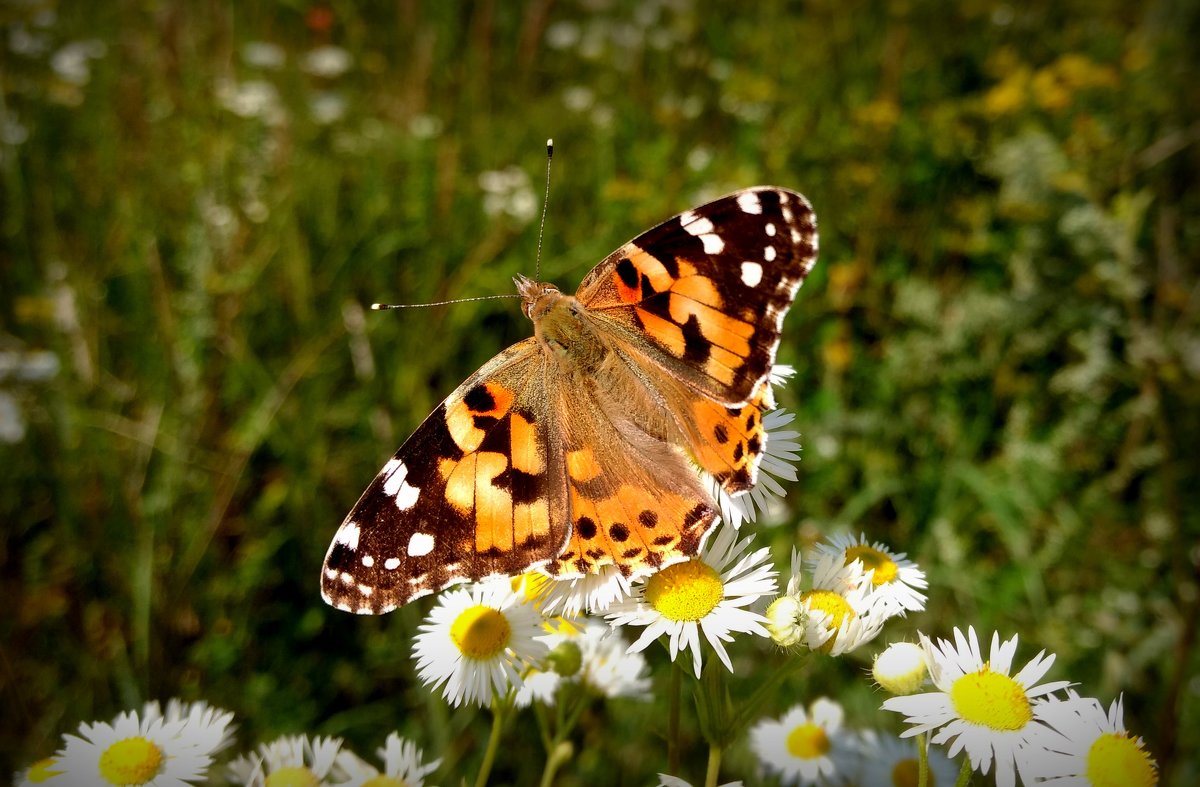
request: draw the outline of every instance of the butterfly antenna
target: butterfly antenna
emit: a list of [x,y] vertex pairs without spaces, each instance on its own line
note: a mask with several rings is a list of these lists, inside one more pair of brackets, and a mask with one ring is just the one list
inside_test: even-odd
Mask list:
[[542,214],[539,229],[537,253],[535,265],[535,280],[540,281],[540,260],[541,256],[545,222],[549,198],[551,166],[553,153],[553,139],[547,139],[547,158],[545,191]]
[[456,304],[477,301],[496,299],[513,298],[520,298],[520,294],[498,294],[493,295],[447,300],[437,302],[414,304],[402,304],[374,303],[370,306],[372,310],[391,310],[409,308],[416,308]]

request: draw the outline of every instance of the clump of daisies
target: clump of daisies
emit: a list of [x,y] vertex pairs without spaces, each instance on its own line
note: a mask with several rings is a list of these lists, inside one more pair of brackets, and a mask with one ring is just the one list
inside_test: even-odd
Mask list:
[[[907,726],[901,738],[932,736],[931,743],[947,746],[950,759],[965,753],[964,767],[986,775],[994,769],[997,787],[1012,787],[1019,777],[1023,784],[1124,785],[1147,787],[1157,782],[1156,766],[1140,740],[1124,728],[1120,698],[1106,712],[1097,700],[1081,697],[1069,688],[1069,680],[1043,681],[1056,658],[1043,650],[1014,672],[1018,636],[1004,641],[994,632],[986,656],[972,627],[965,633],[955,627],[952,641],[920,635],[923,665],[915,665],[912,644],[887,651],[877,659],[873,673],[881,686],[900,695],[886,699],[881,708],[904,715]],[[934,690],[918,693],[922,672],[926,672]]]
[[[924,596],[917,589],[925,587],[924,574],[902,555],[894,555],[882,544],[869,545],[864,541],[843,538],[817,547],[815,556],[802,566],[798,552],[793,551],[786,592],[773,601],[767,609],[770,635],[777,644],[787,648],[806,648],[837,656],[856,649],[874,639],[888,619],[904,612],[923,608]],[[876,583],[875,576],[886,578]]]

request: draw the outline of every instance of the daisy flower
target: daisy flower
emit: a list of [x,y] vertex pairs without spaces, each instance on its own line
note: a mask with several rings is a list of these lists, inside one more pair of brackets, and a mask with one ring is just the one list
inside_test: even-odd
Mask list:
[[851,753],[852,735],[842,731],[844,712],[839,704],[823,696],[814,701],[809,711],[802,705],[793,706],[780,720],[762,720],[750,730],[750,746],[766,770],[779,775],[782,784],[809,785],[833,780],[847,769]]
[[112,723],[81,724],[77,735],[64,735],[64,746],[55,756],[54,769],[62,771],[62,783],[69,784],[181,786],[203,782],[212,759],[212,744],[221,738],[223,727],[206,726],[206,720],[183,719],[169,722],[161,718],[142,719],[135,710],[119,714]]
[[440,759],[423,764],[424,753],[416,744],[405,739],[394,731],[387,738],[384,746],[377,750],[377,755],[384,765],[382,772],[348,750],[342,750],[337,757],[338,764],[346,776],[346,780],[338,783],[336,787],[423,787],[425,776],[435,771],[442,764]]
[[15,774],[12,783],[18,787],[32,787],[36,785],[48,783],[60,777],[63,773],[59,768],[57,761],[52,757],[43,759],[33,764],[28,768]]
[[607,698],[628,697],[649,698],[650,681],[648,675],[648,665],[642,652],[630,652],[626,642],[618,632],[601,623],[589,621],[579,638],[579,642],[582,660],[580,678],[584,684]]
[[796,373],[795,366],[784,364],[774,364],[769,374],[769,384],[774,388],[781,388],[785,386]]
[[607,564],[600,567],[597,572],[569,579],[550,579],[538,573],[543,582],[538,585],[537,603],[544,614],[560,614],[571,617],[584,613],[600,613],[609,609],[613,603],[627,598],[631,593],[630,582],[615,565]]
[[870,578],[858,560],[846,565],[840,555],[825,555],[816,562],[811,590],[799,591],[802,583],[797,557],[794,552],[788,593],[775,600],[768,609],[771,637],[784,648],[800,645],[835,656],[851,651],[872,640],[878,635],[887,616],[879,606],[872,604],[869,591]]
[[973,768],[986,775],[995,761],[997,787],[1013,787],[1017,771],[1028,785],[1037,774],[1031,767],[1036,760],[1036,750],[1045,748],[1046,742],[1058,737],[1042,718],[1047,705],[1033,700],[1069,686],[1068,680],[1038,684],[1055,660],[1042,651],[1015,675],[1009,676],[1018,640],[1016,636],[1001,644],[998,633],[993,634],[989,656],[985,661],[974,629],[970,627],[966,637],[955,627],[953,643],[939,639],[936,644],[921,635],[936,692],[889,698],[881,708],[904,714],[909,727],[901,738],[937,730],[932,743],[949,745],[948,755],[952,758],[965,748]]
[[760,461],[756,483],[751,489],[737,495],[730,495],[712,476],[706,476],[709,491],[718,502],[722,520],[737,528],[745,521],[754,522],[760,514],[765,515],[780,505],[786,493],[779,479],[794,481],[798,478],[795,465],[800,459],[799,431],[782,428],[794,420],[795,415],[783,409],[775,409],[765,414],[762,419],[763,435],[763,453]]
[[342,743],[340,738],[314,738],[310,741],[306,735],[282,736],[269,743],[260,745],[252,754],[240,756],[230,763],[227,769],[230,780],[235,784],[247,787],[264,787],[268,784],[318,785],[334,782],[344,777],[338,759]]
[[1040,773],[1046,780],[1040,783],[1076,787],[1119,785],[1131,787],[1148,787],[1158,782],[1156,765],[1140,737],[1132,736],[1124,727],[1122,698],[1118,697],[1106,712],[1100,702],[1092,698],[1082,698],[1068,689],[1068,700],[1049,698],[1039,705],[1042,719],[1064,737],[1047,748],[1052,750],[1041,761]]
[[761,598],[776,591],[776,572],[770,565],[769,549],[763,548],[746,555],[751,537],[736,542],[737,530],[728,526],[719,526],[695,558],[674,564],[651,575],[635,588],[632,598],[613,605],[607,616],[613,626],[634,625],[646,627],[640,637],[627,650],[638,653],[663,634],[668,635],[670,656],[673,662],[681,650],[691,650],[695,674],[700,677],[702,663],[700,636],[701,632],[728,670],[733,668],[723,643],[732,641],[731,632],[751,633],[768,636],[765,617],[747,609]]
[[857,538],[851,535],[841,534],[829,538],[827,543],[818,544],[816,548],[817,557],[811,560],[814,566],[821,556],[832,554],[841,556],[847,564],[859,559],[862,563],[865,571],[872,572],[870,590],[873,601],[883,605],[889,613],[902,615],[907,611],[920,611],[924,609],[926,597],[922,591],[927,587],[925,575],[913,561],[907,559],[905,553],[894,553],[882,542],[868,542],[864,533]]
[[202,701],[188,703],[172,697],[168,702],[165,714],[157,700],[146,703],[143,708],[143,719],[150,721],[161,717],[167,722],[188,721],[193,734],[205,734],[210,736],[212,740],[196,741],[200,745],[206,747],[213,756],[233,745],[236,727],[233,723],[233,713],[213,707]]
[[454,706],[466,703],[488,705],[495,694],[504,695],[510,687],[521,687],[520,669],[523,664],[542,658],[547,652],[546,645],[537,639],[543,619],[532,603],[525,601],[523,595],[514,591],[508,578],[444,592],[420,628],[413,649],[419,676],[425,684],[442,688],[444,697]]
[[[907,787],[918,784],[919,769],[917,743],[913,741],[904,741],[894,736],[867,729],[859,731],[853,747],[856,753],[856,772],[851,774],[851,783],[876,787]],[[950,787],[956,783],[959,768],[939,750],[931,749],[926,753],[929,770],[929,787]]]

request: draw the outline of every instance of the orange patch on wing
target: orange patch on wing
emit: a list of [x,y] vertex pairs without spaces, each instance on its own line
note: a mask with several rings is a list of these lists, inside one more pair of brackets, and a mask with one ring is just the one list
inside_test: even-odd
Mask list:
[[476,551],[485,551],[494,547],[504,553],[513,549],[513,509],[511,495],[506,491],[495,487],[492,481],[508,467],[508,460],[503,454],[492,452],[481,452],[476,457],[475,488],[474,492],[476,527]]
[[512,467],[516,470],[533,475],[538,475],[545,471],[545,459],[535,426],[518,413],[513,413],[510,418],[511,432]]
[[590,448],[585,447],[575,451],[567,451],[567,467],[569,479],[579,482],[586,482],[600,475],[600,468]]
[[513,517],[514,539],[517,544],[522,544],[529,540],[548,536],[550,531],[548,500],[542,499],[526,504],[519,504],[513,507]]
[[456,463],[444,459],[439,468],[446,478],[445,493],[446,502],[460,514],[466,516],[470,515],[475,506],[475,491],[476,455],[471,454]]
[[484,387],[493,401],[493,406],[485,410],[472,410],[463,399],[446,407],[446,422],[447,428],[456,444],[463,452],[469,453],[478,449],[484,438],[485,432],[475,426],[474,420],[475,416],[487,416],[498,418],[507,413],[512,404],[514,393],[509,389],[494,382],[488,382]]
[[683,357],[685,350],[685,341],[682,329],[674,323],[651,313],[643,309],[635,307],[635,312],[640,320],[646,334],[662,346],[675,357]]
[[[671,293],[711,307],[717,309],[722,308],[723,300],[714,283],[710,278],[702,276],[687,276],[686,279],[682,277],[671,286]],[[676,298],[672,298],[673,303]]]
[[[655,292],[662,292],[668,290],[675,280],[666,269],[662,262],[651,254],[637,247],[632,247],[637,250],[628,258],[634,267],[645,277]],[[640,290],[637,294],[637,300],[641,299]]]

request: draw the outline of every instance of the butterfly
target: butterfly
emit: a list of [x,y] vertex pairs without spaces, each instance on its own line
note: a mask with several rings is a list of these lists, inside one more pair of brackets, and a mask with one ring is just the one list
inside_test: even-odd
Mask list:
[[479,369],[434,410],[384,466],[339,527],[328,550],[321,575],[321,595],[332,607],[361,614],[379,614],[456,583],[517,574],[536,568],[560,579],[588,575],[610,564],[629,577],[641,576],[696,552],[719,511],[696,468],[716,479],[728,494],[751,489],[766,440],[761,415],[773,406],[769,381],[785,315],[816,259],[818,240],[814,210],[804,196],[780,187],[755,187],[739,191],[669,219],[617,249],[587,274],[574,296],[520,275],[514,281],[535,335],[509,347]]

